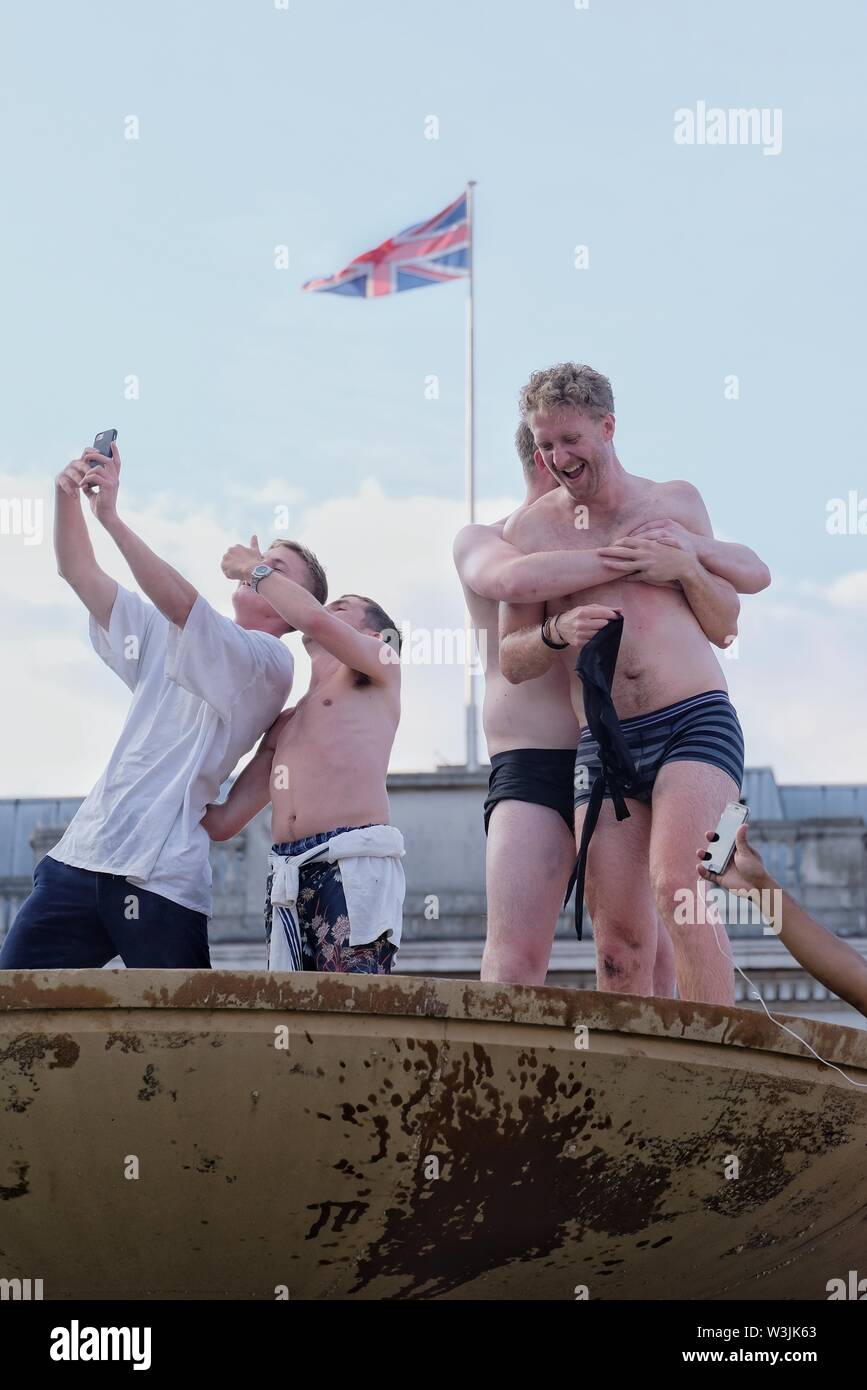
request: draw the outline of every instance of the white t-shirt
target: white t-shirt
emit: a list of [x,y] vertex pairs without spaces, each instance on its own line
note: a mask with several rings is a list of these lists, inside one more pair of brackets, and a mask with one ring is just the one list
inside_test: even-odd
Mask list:
[[292,686],[294,663],[288,647],[272,634],[246,630],[215,611],[199,594],[183,629],[169,623],[154,606],[119,585],[107,632],[91,616],[90,637],[97,652],[134,692],[130,710],[104,773],[81,806],[50,856],[73,867],[125,876],[129,881],[196,911],[211,915],[211,878],[208,837],[199,820],[240,757],[249,750],[282,710]]

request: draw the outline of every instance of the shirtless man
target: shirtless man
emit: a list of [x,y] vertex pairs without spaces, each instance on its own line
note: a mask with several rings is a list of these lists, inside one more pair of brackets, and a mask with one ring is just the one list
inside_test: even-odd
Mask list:
[[325,606],[289,577],[263,562],[254,536],[252,546],[234,545],[221,562],[225,575],[255,589],[288,624],[301,631],[311,662],[311,686],[295,706],[280,714],[221,804],[210,804],[202,823],[213,840],[228,840],[271,801],[273,842],[265,912],[270,968],[389,974],[400,937],[404,891],[402,835],[390,824],[385,775],[400,716],[399,642],[395,624],[374,601],[351,593]]
[[[500,602],[533,603],[574,591],[584,580],[584,557],[573,549],[528,556],[502,539],[504,528],[558,484],[536,451],[531,429],[522,421],[514,438],[526,485],[526,499],[515,512],[491,525],[466,525],[455,538],[454,558],[484,664],[485,680],[483,727],[491,765],[488,796],[485,802],[487,933],[481,969],[481,980],[544,984],[555,930],[575,861],[573,794],[575,753],[580,730],[570,701],[568,672],[556,661],[537,679],[519,687],[508,682],[499,670],[498,615]],[[653,986],[656,994],[671,992],[674,978],[673,955],[668,935],[664,932]]]
[[[734,986],[729,943],[721,927],[678,924],[676,891],[690,885],[698,895],[693,846],[707,824],[715,824],[725,803],[739,796],[743,767],[743,738],[709,639],[723,647],[734,637],[739,606],[735,588],[754,593],[770,580],[752,551],[715,542],[701,496],[689,482],[658,483],[625,472],[615,452],[613,398],[608,380],[585,365],[563,364],[533,375],[521,395],[521,412],[532,430],[536,447],[558,485],[504,528],[504,538],[526,552],[572,548],[581,553],[586,569],[573,594],[548,603],[503,606],[499,662],[506,678],[518,683],[535,679],[562,661],[569,675],[573,707],[580,724],[585,723],[581,684],[573,669],[579,648],[620,612],[624,617],[623,637],[612,696],[640,776],[628,803],[630,818],[619,825],[607,798],[589,849],[586,900],[594,923],[600,989],[650,995],[658,935],[657,909],[673,940],[680,997],[732,1004]],[[591,783],[599,767],[596,744],[585,727],[579,744],[575,778],[576,840],[580,838]]]

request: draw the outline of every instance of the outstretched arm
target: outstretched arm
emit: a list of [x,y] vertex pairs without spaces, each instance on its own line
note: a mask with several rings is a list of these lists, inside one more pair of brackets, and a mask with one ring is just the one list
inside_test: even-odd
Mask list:
[[[766,918],[789,951],[812,976],[867,1017],[867,962],[857,951],[816,922],[779,884],[767,871],[760,855],[749,843],[747,826],[741,826],[736,833],[736,848],[732,862],[723,874],[718,876],[708,872],[703,862],[699,863],[698,872],[700,876],[741,896],[748,896],[758,890],[761,903],[774,903],[773,911]],[[700,862],[708,857],[708,851],[699,849],[696,854]],[[710,844],[717,838],[715,832],[709,831],[705,837]]]
[[[171,566],[154,553],[117,515],[117,498],[121,461],[117,446],[113,442],[111,459],[106,459],[94,449],[85,450],[83,460],[91,466],[78,485],[88,494],[94,514],[112,537],[126,560],[139,586],[159,611],[172,623],[180,628],[184,627],[199,592]],[[91,491],[94,486],[98,487],[98,492]]]
[[55,493],[54,546],[58,572],[80,598],[98,624],[107,632],[117,592],[117,583],[101,569],[96,560],[81,505],[81,482],[90,470],[83,457],[70,463],[57,477]]
[[505,603],[527,605],[575,592],[609,581],[612,575],[597,550],[561,550],[527,554],[499,536],[493,528],[476,523],[463,527],[455,539],[453,550],[455,564],[463,584],[481,597]]
[[[340,617],[327,609],[305,588],[275,570],[259,583],[257,590],[291,626],[317,642],[339,661],[351,669],[367,675],[376,684],[394,681],[399,673],[399,657],[396,651],[379,637],[358,631]],[[254,537],[255,547],[233,546],[223,557],[222,568],[227,577],[249,583],[252,571],[262,560]]]

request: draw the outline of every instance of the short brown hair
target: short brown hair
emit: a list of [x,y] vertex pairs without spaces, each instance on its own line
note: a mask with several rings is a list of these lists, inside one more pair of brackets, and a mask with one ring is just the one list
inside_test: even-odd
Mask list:
[[614,411],[614,397],[609,379],[585,364],[571,363],[559,363],[552,367],[534,372],[520,394],[520,411],[524,419],[538,411],[547,412],[558,406],[565,405],[582,409],[598,418]]
[[518,425],[515,436],[515,446],[522,465],[525,480],[531,483],[535,472],[535,453],[536,447],[532,430],[523,419]]
[[324,605],[328,596],[328,587],[325,572],[323,567],[315,555],[306,547],[293,539],[278,537],[269,544],[268,550],[280,546],[288,548],[298,554],[305,563],[309,573],[311,581],[310,591],[319,602]]
[[383,640],[399,654],[401,649],[401,635],[394,621],[379,604],[367,597],[355,594],[351,596],[356,598],[365,605],[363,621],[366,628],[379,633],[383,635]]

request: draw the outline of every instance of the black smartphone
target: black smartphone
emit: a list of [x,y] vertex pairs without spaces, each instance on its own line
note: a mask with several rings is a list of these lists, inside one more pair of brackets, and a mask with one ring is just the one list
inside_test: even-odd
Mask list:
[[111,458],[111,444],[117,439],[117,429],[104,430],[96,434],[92,447],[107,458]]
[[[104,430],[96,434],[92,447],[105,457],[110,459],[111,455],[111,443],[117,439],[117,429]],[[91,485],[86,489],[89,493],[98,492],[99,490],[95,485]],[[98,467],[103,466],[92,460],[92,466]]]

